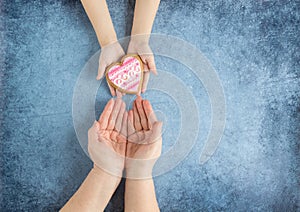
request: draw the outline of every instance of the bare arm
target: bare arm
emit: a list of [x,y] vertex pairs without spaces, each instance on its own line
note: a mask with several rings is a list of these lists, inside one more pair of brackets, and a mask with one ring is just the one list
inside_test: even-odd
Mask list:
[[154,185],[152,177],[152,170],[155,163],[161,154],[162,144],[162,139],[161,135],[162,123],[158,121],[152,108],[149,101],[140,99],[142,97],[137,97],[133,104],[133,110],[128,112],[128,133],[125,165],[126,169],[125,200],[125,211],[159,211],[158,203],[157,203]]
[[132,53],[139,54],[143,62],[144,66],[144,75],[142,87],[141,91],[143,94],[146,90],[150,75],[149,71],[151,71],[155,74],[157,74],[155,62],[153,54],[151,49],[148,44],[154,20],[159,6],[160,0],[136,0],[134,15],[133,25],[132,27],[130,43],[129,42],[127,53]]
[[126,181],[125,196],[125,211],[159,211],[158,202],[157,204],[154,185],[152,178],[151,179],[147,179],[139,180],[127,179]]
[[90,212],[97,211],[103,211],[105,208],[121,180],[122,174],[124,167],[124,159],[126,146],[127,128],[127,112],[125,112],[125,103],[120,99],[115,100],[111,99],[107,104],[102,113],[99,120],[94,122],[93,126],[89,129],[88,136],[88,148],[89,154],[94,163],[94,167],[90,172],[80,187],[77,191],[60,211],[86,211]]
[[[98,81],[103,77],[106,67],[112,63],[117,61],[125,54],[123,49],[117,40],[117,38],[111,18],[107,5],[106,0],[81,0],[84,8],[92,24],[97,36],[99,43],[101,47],[101,52],[99,60],[98,74],[96,78]],[[116,95],[115,89],[108,84],[112,96]]]
[[151,0],[147,1],[143,0],[136,0],[133,23],[131,35],[136,35],[145,34],[149,35],[152,31],[152,27],[160,1],[161,0]]
[[96,167],[90,171],[90,172],[80,187],[77,191],[61,210],[62,212],[66,211],[103,211],[108,203],[120,181],[120,178],[110,175],[107,173]]
[[86,12],[90,20],[97,35],[98,40],[101,47],[107,46],[106,45],[114,42],[117,41],[117,37],[114,28],[109,11],[107,5],[106,0],[81,0],[81,1]]

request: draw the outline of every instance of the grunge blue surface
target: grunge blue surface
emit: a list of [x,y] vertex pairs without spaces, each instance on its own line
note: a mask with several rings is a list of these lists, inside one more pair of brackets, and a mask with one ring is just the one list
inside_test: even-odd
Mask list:
[[[195,146],[190,153],[176,168],[165,174],[155,178],[156,193],[161,211],[299,211],[299,189],[300,95],[300,1],[286,1],[262,0],[254,1],[238,0],[180,1],[162,0],[153,27],[153,32],[178,37],[196,46],[207,58],[215,68],[222,82],[226,99],[226,127],[220,145],[211,159],[203,165],[199,165],[198,161],[209,127],[210,107],[207,95],[199,79],[193,76],[191,71],[168,58],[156,57],[157,69],[168,71],[180,78],[194,94],[201,118],[199,136]],[[78,76],[86,61],[100,49],[96,36],[80,2],[71,0],[51,1],[13,1],[3,0],[0,4],[0,53],[0,166],[0,211],[58,211],[78,188],[93,165],[84,153],[77,140],[72,121],[72,102],[73,90]],[[179,129],[180,108],[172,108],[175,102],[164,94],[150,90],[145,96],[154,104],[154,108],[163,112],[167,122],[163,141],[165,150],[175,144]],[[121,38],[130,34],[134,4],[133,0],[125,1],[109,0],[108,4],[117,34]],[[124,211],[124,180],[107,207],[106,211]],[[96,98],[97,117],[110,97],[107,86],[103,83]]]

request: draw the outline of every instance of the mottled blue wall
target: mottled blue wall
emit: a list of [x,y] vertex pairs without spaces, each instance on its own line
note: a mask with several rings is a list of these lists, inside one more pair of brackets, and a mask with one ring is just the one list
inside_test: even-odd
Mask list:
[[[169,173],[154,179],[160,208],[164,211],[299,211],[299,195],[300,85],[300,1],[249,1],[245,0],[207,1],[178,1],[162,0],[154,25],[153,32],[173,35],[192,43],[202,51],[216,69],[223,84],[227,105],[226,128],[220,146],[212,159],[202,166],[198,164],[199,155],[205,139],[205,123],[195,147],[185,160]],[[0,39],[1,43],[0,68],[0,92],[1,96],[0,109],[0,156],[1,174],[0,211],[57,211],[77,189],[91,168],[92,163],[82,150],[77,140],[72,121],[72,96],[77,77],[86,62],[99,48],[95,34],[79,1],[16,1],[1,0],[0,5]],[[204,120],[209,120],[205,116],[209,106],[205,92],[198,81],[170,60],[157,57],[157,68],[167,70],[186,80],[186,83],[197,89],[193,91]],[[113,0],[108,2],[118,36],[122,37],[129,34],[132,20],[134,1],[121,1]],[[124,182],[108,206],[108,211],[121,211],[123,207]],[[168,104],[168,100],[162,96],[149,95],[157,108]],[[97,96],[100,109],[110,97],[106,86],[101,86],[105,93]],[[173,133],[164,135],[165,146],[171,145]],[[172,120],[167,127],[170,132],[175,132],[177,122]]]

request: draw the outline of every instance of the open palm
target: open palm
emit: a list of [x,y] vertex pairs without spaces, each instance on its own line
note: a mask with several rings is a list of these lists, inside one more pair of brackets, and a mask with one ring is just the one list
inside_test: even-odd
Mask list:
[[105,108],[100,117],[99,121],[95,121],[94,125],[90,129],[88,134],[89,138],[88,148],[90,156],[96,165],[106,171],[116,176],[122,176],[122,172],[124,167],[126,145],[127,131],[127,113],[125,110],[125,104],[122,100],[118,98],[117,100],[111,99],[107,104]]
[[125,163],[127,176],[129,178],[145,178],[150,177],[154,164],[161,154],[162,144],[161,130],[162,128],[162,122],[157,121],[155,114],[148,100],[143,100],[138,96],[133,105],[133,109],[128,112],[128,133],[126,153],[126,159]]

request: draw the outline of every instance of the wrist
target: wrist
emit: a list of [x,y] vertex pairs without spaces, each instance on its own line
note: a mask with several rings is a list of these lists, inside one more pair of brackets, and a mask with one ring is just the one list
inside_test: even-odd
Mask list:
[[144,44],[148,45],[149,44],[150,34],[131,34],[130,41],[130,43],[133,43],[139,45],[146,45]]
[[116,34],[114,33],[113,35],[101,36],[101,39],[100,36],[99,36],[98,40],[101,47],[101,48],[105,48],[104,47],[114,43],[118,42],[118,40]]
[[139,180],[146,179],[150,179],[152,178],[152,174],[153,168],[157,159],[152,159],[148,160],[142,159],[127,159],[125,166],[126,168],[126,178],[128,179]]
[[119,176],[115,176],[110,174],[106,172],[97,166],[95,164],[91,171],[92,174],[94,175],[100,180],[108,183],[119,184],[120,180],[121,182],[121,177]]
[[153,177],[149,177],[149,178],[138,179],[126,178],[125,184],[126,182],[127,186],[129,184],[135,185],[137,186],[139,184],[150,182],[152,181],[153,183]]
[[[101,176],[101,175],[112,176],[120,179],[122,176],[124,168],[124,162],[125,160],[123,155],[121,155],[114,150],[103,142],[93,141],[94,142],[89,142],[88,146],[88,150],[90,157],[94,163],[93,173],[94,172]],[[126,148],[124,147],[119,147],[122,148]]]

